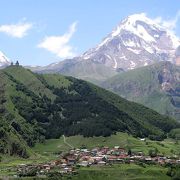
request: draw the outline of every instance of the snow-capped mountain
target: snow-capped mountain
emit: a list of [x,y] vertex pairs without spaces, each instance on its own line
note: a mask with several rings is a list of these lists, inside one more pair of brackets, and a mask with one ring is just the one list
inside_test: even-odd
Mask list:
[[136,14],[129,16],[120,23],[100,44],[96,47],[89,50],[83,54],[80,58],[84,60],[90,59],[114,68],[121,68],[125,70],[133,69],[138,67],[145,66],[151,64],[155,62],[167,60],[175,63],[175,50],[180,43],[178,38],[171,32],[151,19],[147,18],[143,12],[142,14]]
[[10,64],[11,63],[9,59],[9,57],[8,59],[4,53],[0,51],[0,68],[4,67]]
[[107,37],[102,40],[102,42],[95,47],[87,51],[83,54],[81,56],[70,59],[65,60],[58,63],[51,64],[45,67],[31,68],[34,71],[38,72],[59,73],[72,76],[83,79],[92,81],[93,82],[102,81],[120,72],[129,70],[145,66],[162,61],[169,61],[175,64],[180,65],[180,57],[177,55],[179,51],[180,43],[179,39],[170,31],[166,28],[156,23],[156,21],[145,16],[147,15],[143,14],[136,14],[129,16],[122,21]]

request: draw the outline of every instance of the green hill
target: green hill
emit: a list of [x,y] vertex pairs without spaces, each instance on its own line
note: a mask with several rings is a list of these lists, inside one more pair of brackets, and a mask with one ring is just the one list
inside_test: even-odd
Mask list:
[[172,64],[168,62],[162,62],[157,64],[156,64],[122,73],[111,78],[102,83],[101,86],[127,99],[133,101],[140,103],[159,112],[159,113],[171,116],[180,121],[180,67]]
[[90,60],[83,61],[79,61],[67,60],[68,61],[59,62],[61,63],[54,65],[56,66],[50,65],[47,67],[46,68],[44,67],[31,68],[34,72],[45,73],[57,73],[69,76],[73,76],[73,77],[85,80],[98,84],[98,83],[103,81],[118,74],[118,73],[114,68],[108,67],[102,64],[97,62],[93,62]]
[[180,126],[175,120],[161,115],[154,111],[143,106],[126,100],[112,93],[87,82],[70,77],[65,77],[60,75],[50,74],[45,74],[41,75],[33,73],[29,70],[23,68],[19,66],[12,66],[0,71],[1,86],[0,92],[1,102],[0,111],[1,115],[0,142],[0,153],[7,153],[11,155],[16,154],[27,158],[30,152],[28,146],[32,147],[37,142],[43,142],[45,139],[58,138],[63,134],[67,136],[78,135],[82,135],[86,137],[97,136],[108,136],[117,132],[127,132],[133,136],[146,137],[153,139],[163,139],[170,130]]

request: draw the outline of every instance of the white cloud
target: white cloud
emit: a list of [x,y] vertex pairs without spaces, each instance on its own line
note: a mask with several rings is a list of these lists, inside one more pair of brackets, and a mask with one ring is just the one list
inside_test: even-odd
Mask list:
[[24,22],[20,22],[16,24],[12,24],[2,25],[0,27],[0,32],[6,33],[7,35],[18,38],[22,38],[27,35],[27,31],[31,29],[33,25],[30,23]]
[[177,26],[177,24],[180,18],[180,9],[176,14],[174,18],[168,20],[164,20],[162,17],[158,17],[154,19],[155,22],[161,25],[169,30],[174,31],[175,31],[175,30]]
[[47,50],[61,58],[65,58],[72,57],[76,55],[74,52],[74,48],[70,45],[69,46],[69,42],[71,38],[76,30],[76,28],[77,22],[75,22],[70,25],[68,32],[65,33],[65,34],[58,36],[51,36],[45,37],[43,41],[38,45],[39,48],[43,48]]
[[179,45],[179,37],[178,37],[176,32],[177,30],[178,25],[179,23],[178,24],[180,17],[180,10],[176,13],[175,17],[167,20],[165,20],[161,17],[158,17],[154,19],[155,22],[165,28],[166,28],[168,34],[171,38],[172,42],[174,46],[174,48],[177,48]]

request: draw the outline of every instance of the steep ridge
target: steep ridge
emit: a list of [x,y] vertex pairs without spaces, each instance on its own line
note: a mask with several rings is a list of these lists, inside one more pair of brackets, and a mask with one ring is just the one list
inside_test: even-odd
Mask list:
[[180,67],[174,65],[169,62],[162,62],[150,66],[144,67],[123,73],[113,77],[107,80],[101,84],[103,87],[129,100],[137,102],[142,104],[159,112],[159,113],[168,115],[174,117],[178,120],[180,120]]

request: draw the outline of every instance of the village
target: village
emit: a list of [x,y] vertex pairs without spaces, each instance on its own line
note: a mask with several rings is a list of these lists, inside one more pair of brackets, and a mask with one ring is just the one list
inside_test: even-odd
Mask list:
[[121,163],[126,163],[131,164],[129,163],[144,164],[157,164],[161,165],[170,164],[180,164],[180,160],[179,157],[175,156],[171,157],[167,157],[162,155],[155,155],[149,156],[151,155],[145,155],[141,152],[137,152],[135,153],[130,150],[126,151],[125,149],[118,146],[116,146],[112,148],[106,147],[101,147],[93,148],[92,150],[86,149],[72,149],[68,152],[66,153],[62,153],[58,159],[47,163],[35,165],[31,164],[25,165],[27,164],[20,164],[17,168],[17,175],[20,176],[42,176],[47,174],[48,173],[53,172],[57,172],[63,175],[64,174],[75,174],[78,172],[78,168],[82,167],[99,166],[104,166],[116,164]]

